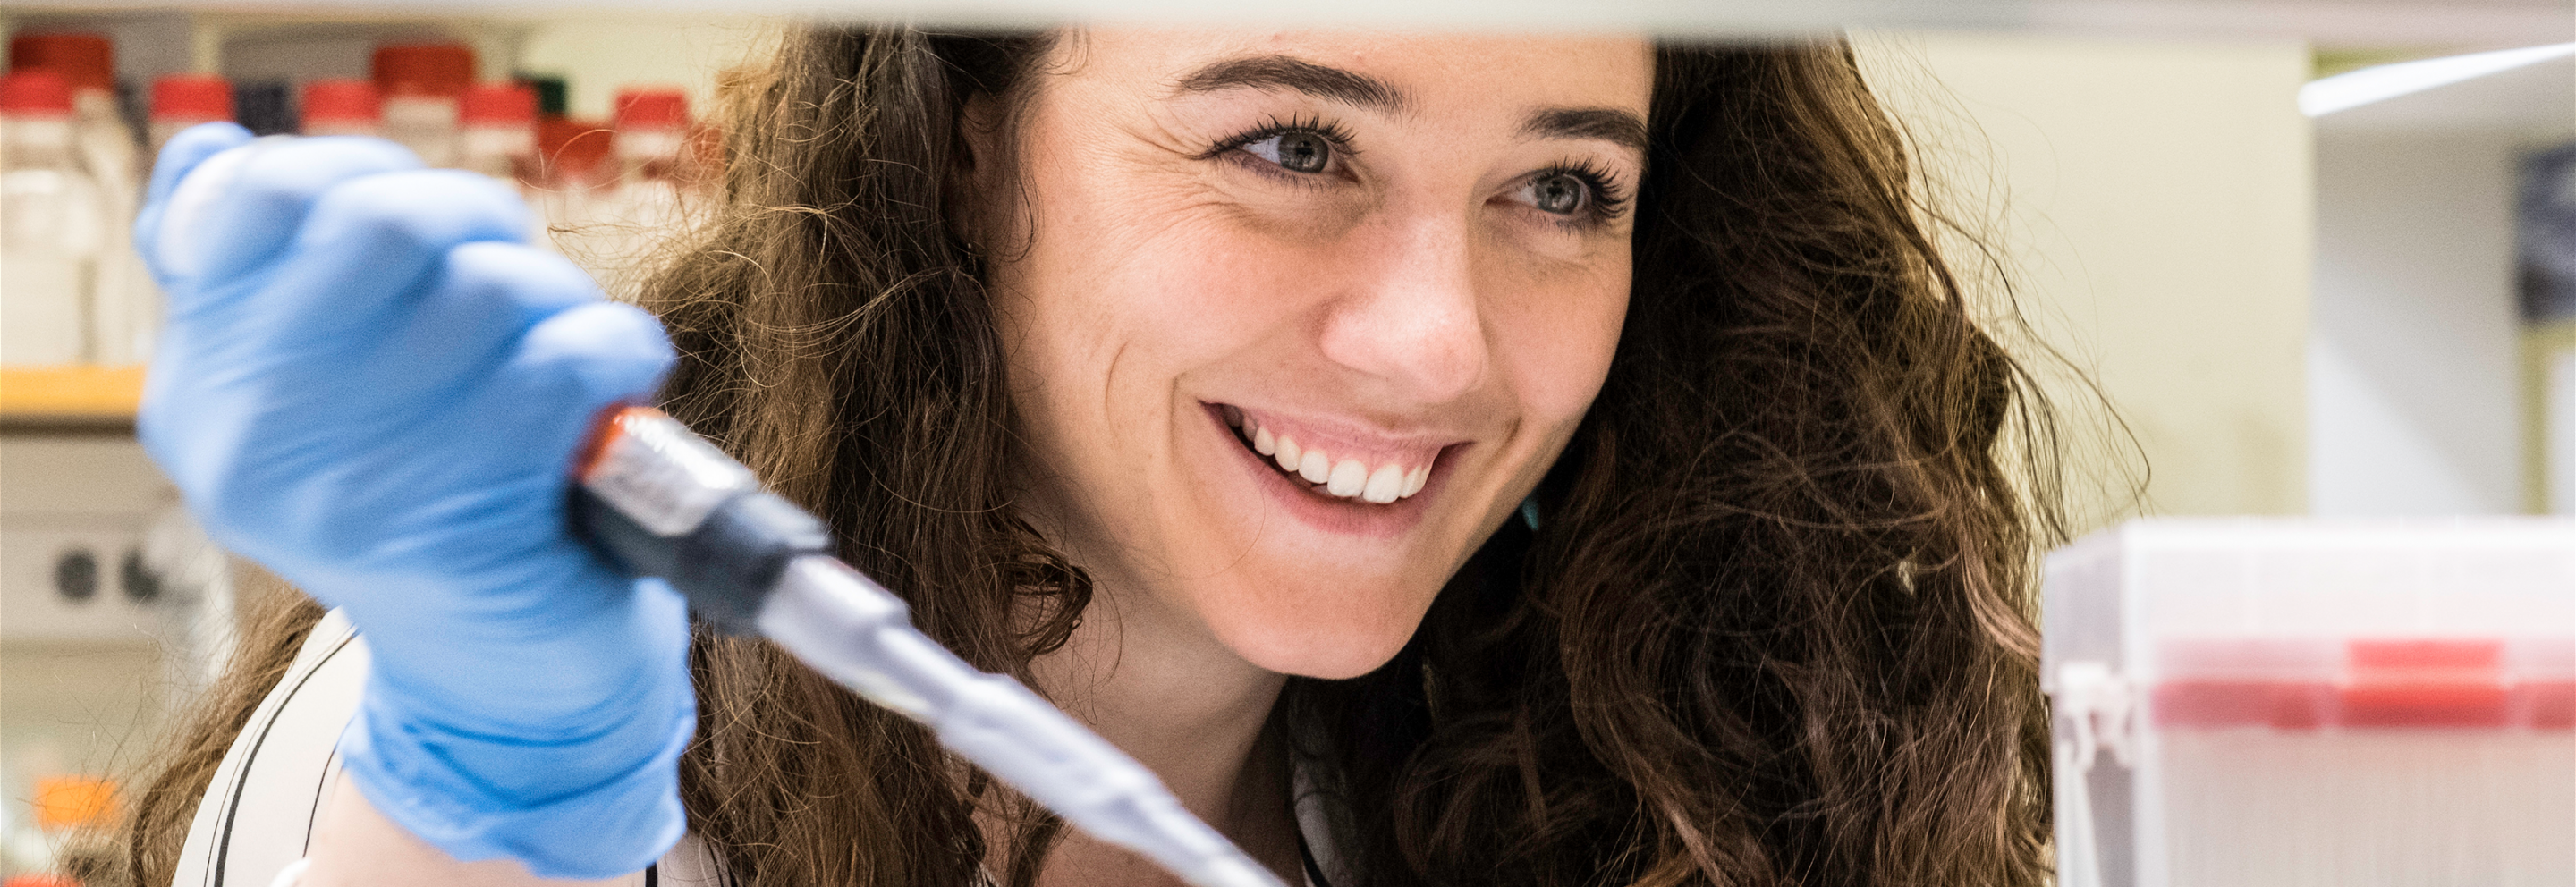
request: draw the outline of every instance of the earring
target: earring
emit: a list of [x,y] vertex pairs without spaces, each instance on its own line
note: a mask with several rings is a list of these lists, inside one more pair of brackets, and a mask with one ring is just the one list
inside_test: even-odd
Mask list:
[[1527,528],[1534,532],[1539,528],[1539,507],[1533,498],[1525,498],[1519,509],[1519,515]]

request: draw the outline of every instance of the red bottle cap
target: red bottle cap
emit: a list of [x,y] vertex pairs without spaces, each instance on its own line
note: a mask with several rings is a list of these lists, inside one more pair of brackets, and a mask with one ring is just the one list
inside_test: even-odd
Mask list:
[[687,100],[684,92],[676,88],[658,87],[629,87],[618,92],[615,102],[615,122],[618,128],[678,128],[688,124]]
[[385,96],[422,95],[444,97],[460,96],[475,80],[476,57],[469,47],[459,44],[398,44],[381,46],[375,50],[372,64],[373,78]]
[[50,69],[22,69],[0,77],[0,113],[24,117],[56,117],[69,115],[72,109],[71,93],[68,81],[60,74]]
[[43,69],[55,71],[67,80],[72,89],[113,90],[115,81],[112,46],[107,37],[93,33],[34,33],[15,35],[10,42],[10,65],[12,70]]
[[349,79],[323,79],[304,84],[302,99],[302,120],[308,125],[318,122],[378,123],[381,119],[381,102],[376,86],[368,81]]
[[546,162],[546,175],[550,180],[583,179],[594,175],[613,151],[615,132],[600,122],[562,118],[547,118],[539,121],[537,129],[540,154]]
[[530,126],[537,118],[537,98],[534,90],[524,85],[512,83],[477,84],[465,92],[460,103],[460,120],[466,124]]
[[79,882],[66,875],[43,873],[11,875],[4,881],[0,881],[0,887],[80,887]]
[[155,81],[152,91],[151,118],[158,120],[231,120],[234,115],[233,96],[230,84],[223,77],[203,74],[181,74],[162,77]]

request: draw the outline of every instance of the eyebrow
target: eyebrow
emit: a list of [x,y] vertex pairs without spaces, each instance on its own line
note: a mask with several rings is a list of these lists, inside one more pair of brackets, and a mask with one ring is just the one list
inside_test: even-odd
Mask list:
[[[1184,93],[1207,92],[1232,88],[1285,89],[1384,113],[1401,113],[1411,107],[1412,98],[1389,82],[1372,76],[1276,54],[1225,59],[1205,66],[1180,79],[1178,90]],[[1627,110],[1603,107],[1550,107],[1532,113],[1521,126],[1522,134],[1545,138],[1598,139],[1642,152],[1648,148],[1648,129],[1642,117]]]
[[1384,80],[1283,55],[1266,55],[1228,59],[1207,65],[1179,81],[1181,92],[1203,92],[1234,88],[1287,89],[1384,113],[1399,113],[1411,106],[1409,96]]
[[1634,113],[1620,109],[1600,107],[1560,108],[1543,109],[1531,115],[1521,129],[1525,135],[1560,138],[1599,139],[1642,152],[1648,149],[1648,129],[1645,121]]

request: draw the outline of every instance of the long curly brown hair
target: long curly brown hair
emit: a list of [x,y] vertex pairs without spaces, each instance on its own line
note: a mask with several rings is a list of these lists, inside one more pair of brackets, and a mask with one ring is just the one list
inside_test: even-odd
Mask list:
[[[1657,46],[1649,173],[1640,185],[1630,314],[1607,383],[1534,501],[1535,521],[1507,524],[1445,590],[1406,649],[1377,672],[1350,681],[1292,680],[1273,721],[1329,766],[1350,887],[1414,885],[2035,885],[2046,881],[2046,724],[2031,615],[2033,548],[2058,537],[2050,483],[2005,462],[2012,434],[2046,426],[2046,410],[2017,364],[1986,334],[1940,251],[1900,132],[1874,100],[1842,42]],[[980,94],[1020,108],[1053,41],[1047,34],[960,34],[897,26],[814,26],[792,35],[769,68],[734,79],[722,207],[645,291],[684,354],[666,406],[839,530],[843,556],[906,594],[922,627],[982,668],[1015,673],[1064,641],[1091,597],[1087,576],[1015,516],[1011,391],[977,261],[956,235],[966,102]],[[968,885],[994,850],[974,820],[977,809],[1011,813],[1004,880],[1031,885],[1057,825],[963,768],[920,728],[854,698],[764,643],[702,634],[694,653],[702,721],[682,774],[691,827],[750,885]],[[221,751],[275,673],[278,656],[250,655],[139,802],[126,849],[143,883],[164,883],[190,811]],[[260,625],[245,642],[253,653],[283,650],[315,614],[309,607]]]

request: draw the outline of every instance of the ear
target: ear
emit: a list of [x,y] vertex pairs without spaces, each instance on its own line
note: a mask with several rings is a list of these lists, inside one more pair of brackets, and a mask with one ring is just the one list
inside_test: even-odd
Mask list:
[[1003,204],[999,199],[1007,195],[1008,151],[1004,100],[988,92],[971,95],[960,107],[955,159],[943,188],[951,211],[946,216],[951,235],[966,243],[980,245],[990,242],[997,231]]

